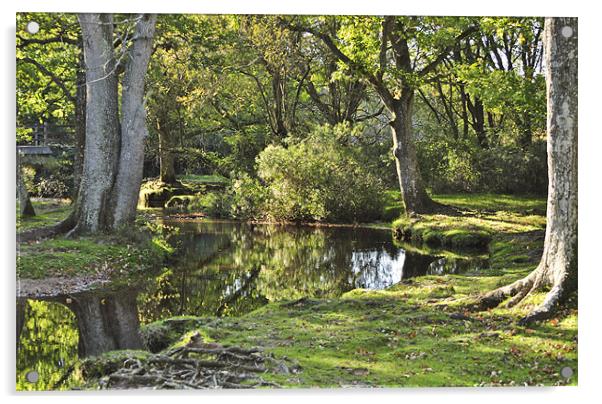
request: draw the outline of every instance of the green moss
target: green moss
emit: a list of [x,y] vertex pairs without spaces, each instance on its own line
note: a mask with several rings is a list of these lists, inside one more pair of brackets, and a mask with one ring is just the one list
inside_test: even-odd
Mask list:
[[472,321],[457,320],[449,316],[458,310],[444,304],[451,298],[460,299],[467,293],[488,288],[492,282],[466,277],[448,276],[443,278],[429,277],[385,291],[355,290],[338,299],[313,299],[291,304],[270,304],[240,318],[227,318],[205,325],[200,329],[221,343],[248,346],[261,346],[278,357],[285,356],[299,362],[303,372],[296,376],[267,374],[265,378],[289,387],[333,387],[357,385],[384,386],[448,386],[566,384],[576,384],[576,378],[566,381],[558,375],[564,365],[577,369],[575,307],[566,310],[561,321],[551,321],[528,328],[514,326],[513,321],[524,315],[541,296],[530,300],[525,307],[475,314]]
[[188,193],[188,190],[181,184],[166,184],[158,180],[152,180],[144,183],[141,186],[138,205],[141,208],[145,208],[164,207],[167,201],[172,197],[176,195],[182,195]]
[[121,350],[119,351],[110,351],[102,354],[96,357],[90,357],[80,361],[79,367],[80,367],[83,377],[87,380],[94,380],[116,371],[122,366],[125,361],[132,358],[142,360],[148,357],[151,353],[141,350]]
[[157,179],[151,180],[142,184],[140,191],[138,205],[139,208],[186,208],[193,198],[200,194],[205,194],[212,191],[223,190],[226,185],[228,180],[220,176],[205,176],[187,175],[178,177],[178,182],[174,184],[166,184]]
[[165,349],[171,345],[180,343],[186,339],[186,334],[190,331],[195,329],[202,324],[209,322],[208,319],[190,316],[179,316],[162,320],[147,324],[141,326],[141,335],[145,345],[151,352],[158,352]]
[[514,234],[541,230],[545,228],[545,199],[539,198],[516,197],[503,195],[476,194],[478,195],[434,195],[433,200],[452,206],[458,210],[453,214],[424,214],[411,218],[403,216],[394,221],[392,225],[397,239],[417,243],[423,243],[432,247],[440,246],[454,248],[486,248],[495,234]]
[[165,208],[180,210],[186,210],[190,206],[191,202],[195,200],[196,196],[194,195],[177,195],[170,198],[165,204]]

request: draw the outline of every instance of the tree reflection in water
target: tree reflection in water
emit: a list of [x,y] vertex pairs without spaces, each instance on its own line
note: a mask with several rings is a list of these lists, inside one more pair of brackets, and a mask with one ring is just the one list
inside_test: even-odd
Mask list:
[[356,288],[381,289],[388,287],[406,278],[430,274],[454,272],[460,268],[439,257],[408,252],[393,243],[390,231],[369,228],[286,226],[203,221],[191,223],[168,223],[181,229],[175,243],[179,248],[175,262],[167,268],[139,298],[143,322],[153,321],[172,315],[241,315],[269,302],[304,297],[334,297]]

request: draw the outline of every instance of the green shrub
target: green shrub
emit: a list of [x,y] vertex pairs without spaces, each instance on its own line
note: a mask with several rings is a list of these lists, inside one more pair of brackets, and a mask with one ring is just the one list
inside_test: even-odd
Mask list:
[[247,174],[241,174],[238,179],[234,180],[231,189],[231,216],[238,219],[260,219],[265,216],[266,204],[268,197],[268,189],[264,186],[256,179],[251,177]]
[[257,160],[257,171],[267,190],[265,195],[258,191],[262,198],[265,212],[272,219],[290,221],[368,221],[380,217],[384,208],[384,188],[381,180],[370,171],[362,161],[359,150],[352,145],[341,144],[341,127],[323,126],[311,133],[309,137],[300,141],[289,141],[288,147],[271,145],[261,152]]
[[243,220],[260,219],[264,217],[265,202],[267,194],[267,189],[259,183],[258,179],[253,179],[247,174],[240,174],[238,178],[233,181],[231,186],[222,191],[217,191],[193,196],[188,203],[188,210],[193,211],[200,211],[211,217],[220,218],[231,218]]

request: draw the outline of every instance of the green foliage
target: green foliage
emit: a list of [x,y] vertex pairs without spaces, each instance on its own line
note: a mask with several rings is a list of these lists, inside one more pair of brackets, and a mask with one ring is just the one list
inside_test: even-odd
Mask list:
[[[61,390],[82,382],[81,375],[76,372],[67,373],[71,367],[77,363],[77,356],[78,334],[75,315],[64,305],[52,302],[29,300],[25,302],[25,321],[18,344],[16,367],[17,378],[16,389],[21,391],[30,390]],[[27,373],[34,370],[38,372],[39,378],[37,383],[32,383],[26,380]],[[63,382],[59,383],[65,375]]]
[[[75,44],[79,31],[76,14],[63,13],[17,13],[16,17],[17,27],[16,55],[17,59],[17,103],[18,107],[17,126],[27,125],[47,121],[65,124],[74,112],[74,105],[70,97],[75,95],[75,86],[78,54],[79,50]],[[40,30],[37,34],[29,34],[25,28],[29,21],[39,22]],[[53,74],[55,79],[63,84],[68,93],[56,84],[55,80],[29,60],[33,60]],[[20,129],[17,133],[17,140],[22,141],[28,138],[27,130]],[[44,44],[45,39],[50,42]]]
[[57,149],[55,155],[46,157],[30,156],[24,156],[20,158],[21,171],[24,176],[24,181],[31,196],[45,198],[67,198],[72,196],[74,192],[73,153],[70,151],[62,151]]
[[258,157],[258,174],[270,192],[266,204],[266,213],[273,219],[291,221],[352,221],[369,220],[379,217],[383,209],[382,182],[362,164],[358,151],[351,146],[342,146],[337,139],[343,134],[344,128],[325,126],[315,130],[308,138],[298,142],[293,142],[287,147],[269,145]]
[[215,192],[211,192],[206,194],[199,194],[193,197],[188,206],[189,210],[203,213],[210,217],[217,218],[230,218],[232,205],[230,193]]
[[517,146],[513,144],[507,145],[498,145],[483,149],[470,140],[455,140],[442,136],[429,136],[417,141],[417,150],[421,170],[424,179],[434,192],[438,193],[451,192],[483,192],[529,194],[545,195],[547,188],[547,158],[545,141],[536,141],[527,148]]

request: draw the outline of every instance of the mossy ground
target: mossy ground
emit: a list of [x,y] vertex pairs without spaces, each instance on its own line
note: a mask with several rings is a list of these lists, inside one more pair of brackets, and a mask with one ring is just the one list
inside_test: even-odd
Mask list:
[[[138,224],[135,230],[127,229],[112,235],[98,235],[87,237],[68,238],[61,236],[30,243],[19,243],[16,269],[18,278],[41,279],[48,277],[71,277],[93,275],[103,272],[110,272],[111,277],[130,276],[140,273],[161,263],[162,258],[169,253],[170,248],[162,237],[157,234],[152,234],[144,224]],[[16,230],[32,229],[56,224],[68,216],[71,208],[68,202],[52,200],[34,201],[34,206],[39,216],[21,219],[21,226]]]
[[101,271],[110,271],[112,275],[127,274],[142,272],[155,263],[157,258],[158,250],[153,249],[151,245],[143,246],[131,242],[127,243],[123,239],[106,236],[96,236],[92,237],[81,237],[73,239],[58,237],[35,243],[21,243],[17,261],[17,276],[21,278],[38,279],[57,276],[66,277],[93,275]]
[[502,307],[479,313],[465,311],[466,304],[479,294],[523,277],[536,267],[542,252],[545,223],[545,200],[492,195],[465,196],[465,195],[434,197],[439,201],[459,207],[469,215],[456,217],[440,215],[423,216],[424,225],[448,230],[461,229],[484,231],[492,236],[489,246],[491,269],[486,272],[415,278],[381,291],[354,290],[336,299],[302,299],[298,301],[271,303],[245,316],[214,319],[198,327],[191,326],[177,344],[181,344],[192,330],[198,330],[206,339],[226,344],[249,346],[261,346],[278,357],[287,357],[299,362],[303,370],[300,374],[279,375],[269,374],[264,377],[287,387],[398,386],[508,386],[577,384],[577,374],[567,380],[560,375],[561,368],[568,366],[577,371],[577,304],[575,295],[556,318],[524,328],[516,325],[517,321],[544,298],[545,292],[536,293],[512,309]]

